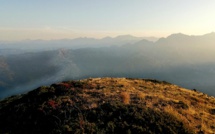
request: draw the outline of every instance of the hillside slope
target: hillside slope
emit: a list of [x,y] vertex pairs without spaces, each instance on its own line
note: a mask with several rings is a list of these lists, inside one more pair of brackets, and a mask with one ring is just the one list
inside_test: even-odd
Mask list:
[[114,78],[93,78],[76,81],[70,81],[59,83],[46,87],[41,87],[26,94],[12,97],[5,99],[0,102],[0,133],[136,133],[173,133],[206,133],[211,134],[215,133],[215,98],[194,90],[188,90],[166,82],[161,82],[156,80],[140,79]]

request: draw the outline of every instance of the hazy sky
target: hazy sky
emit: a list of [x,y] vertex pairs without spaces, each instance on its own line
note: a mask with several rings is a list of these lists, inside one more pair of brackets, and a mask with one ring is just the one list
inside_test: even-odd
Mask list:
[[151,36],[164,37],[172,33],[176,33],[180,32],[185,34],[196,35],[209,33],[215,31],[215,0],[0,0],[0,40],[12,40],[35,39],[48,39],[71,38],[82,36],[101,38],[107,36],[114,36],[124,34],[129,34],[137,36]]

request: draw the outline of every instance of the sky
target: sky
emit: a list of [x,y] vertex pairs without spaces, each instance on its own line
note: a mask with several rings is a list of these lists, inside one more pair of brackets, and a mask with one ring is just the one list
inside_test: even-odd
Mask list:
[[113,36],[128,34],[136,36],[142,36],[147,37],[151,36],[160,37],[165,37],[173,33],[182,33],[190,35],[201,35],[215,31],[215,0],[0,0],[0,40],[5,40],[9,41],[31,39],[57,39],[68,38],[87,37],[102,38],[108,36],[115,37]]

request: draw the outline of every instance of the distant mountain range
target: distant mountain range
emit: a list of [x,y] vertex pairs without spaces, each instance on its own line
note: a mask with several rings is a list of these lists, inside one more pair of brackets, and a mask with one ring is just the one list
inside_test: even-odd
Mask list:
[[[21,93],[33,89],[42,85],[47,85],[59,81],[92,77],[104,77],[108,76],[113,77],[148,78],[163,80],[188,88],[192,89],[194,88],[210,95],[215,96],[215,86],[214,82],[215,76],[215,33],[212,33],[200,36],[190,36],[179,33],[177,34],[173,34],[165,38],[161,38],[154,42],[128,35],[124,36],[119,36],[115,38],[109,38],[109,37],[98,40],[89,38],[79,38],[72,40],[61,40],[69,43],[60,45],[60,41],[25,41],[23,44],[19,43],[0,45],[0,98],[15,94]],[[39,46],[38,42],[43,42]]]
[[110,37],[107,37],[100,39],[91,38],[83,37],[73,39],[69,39],[49,40],[26,40],[15,42],[0,42],[0,55],[11,53],[20,53],[24,51],[35,52],[41,51],[44,50],[52,50],[64,48],[65,49],[71,49],[90,48],[88,47],[96,48],[114,46],[121,46],[125,44],[132,44],[143,39],[148,39],[146,40],[154,41],[158,40],[158,38],[152,37],[136,37],[129,35],[121,35],[114,38]]

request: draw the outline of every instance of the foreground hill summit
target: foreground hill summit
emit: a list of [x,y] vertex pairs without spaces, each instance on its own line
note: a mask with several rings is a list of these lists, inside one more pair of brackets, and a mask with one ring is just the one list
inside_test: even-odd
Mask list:
[[215,98],[194,90],[188,90],[169,83],[155,80],[143,79],[111,78],[93,78],[76,81],[69,81],[55,84],[45,87],[46,86],[40,87],[26,94],[11,97],[0,101],[0,133],[84,133],[146,133],[153,134],[166,133],[170,134],[181,133],[179,134],[202,133],[211,134],[215,133]]

